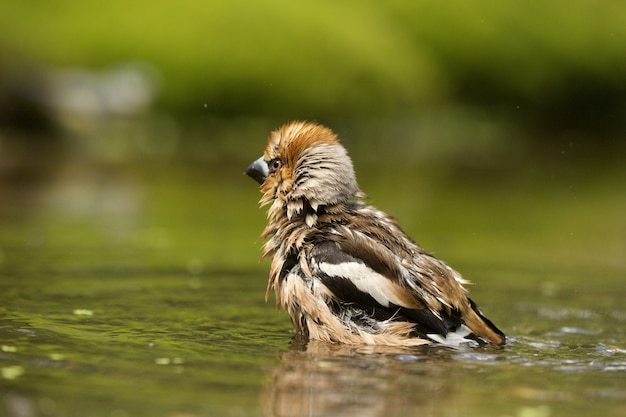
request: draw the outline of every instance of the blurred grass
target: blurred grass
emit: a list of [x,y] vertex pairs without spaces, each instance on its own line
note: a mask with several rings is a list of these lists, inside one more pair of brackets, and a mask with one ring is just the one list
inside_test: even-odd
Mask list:
[[162,106],[181,113],[246,114],[281,117],[332,118],[373,114],[403,114],[449,102],[478,103],[517,115],[522,114],[549,124],[563,119],[568,123],[601,121],[622,127],[626,92],[626,24],[626,3],[608,0],[595,1],[571,0],[512,2],[454,0],[443,4],[435,1],[405,2],[345,1],[289,2],[282,0],[247,2],[190,1],[175,4],[159,0],[148,2],[124,2],[117,0],[93,6],[74,0],[60,0],[52,3],[3,1],[0,26],[0,68],[26,64],[101,68],[122,61],[146,61],[161,72]]
[[[72,67],[100,70],[121,62],[138,61],[151,65],[159,76],[160,98],[154,109],[135,117],[72,115],[59,140],[47,131],[30,135],[0,126],[0,186],[3,245],[9,259],[13,247],[51,247],[63,251],[80,242],[96,242],[70,261],[94,265],[104,252],[130,266],[145,253],[118,253],[116,246],[159,252],[145,262],[197,271],[203,268],[258,267],[259,246],[253,243],[264,224],[263,212],[256,209],[257,189],[240,172],[262,152],[267,131],[292,118],[318,119],[338,132],[354,161],[360,183],[375,205],[397,216],[409,233],[431,250],[450,246],[451,255],[473,259],[489,251],[506,265],[521,264],[531,257],[553,257],[554,264],[608,262],[624,268],[621,260],[624,199],[611,190],[624,188],[623,164],[626,98],[626,3],[611,1],[498,2],[494,1],[408,2],[290,2],[274,0],[261,3],[198,1],[180,3],[111,1],[98,7],[73,0],[50,2],[2,2],[0,17],[0,120],[2,115],[2,77],[23,72]],[[516,249],[522,236],[536,243]],[[582,122],[590,130],[581,133],[576,129]],[[14,219],[23,216],[27,231]],[[589,256],[589,247],[603,248]],[[460,233],[456,244],[449,233]],[[561,129],[544,129],[555,122]]]

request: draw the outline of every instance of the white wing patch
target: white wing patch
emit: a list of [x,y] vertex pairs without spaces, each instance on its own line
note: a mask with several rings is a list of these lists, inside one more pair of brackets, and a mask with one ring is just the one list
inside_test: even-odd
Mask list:
[[322,262],[318,264],[321,271],[332,277],[338,277],[350,280],[359,290],[368,294],[384,307],[389,307],[391,303],[402,307],[406,307],[402,301],[398,298],[394,291],[394,284],[386,277],[374,271],[364,264],[356,262],[344,262],[337,264]]
[[469,347],[477,347],[479,343],[473,340],[465,338],[473,332],[463,323],[456,331],[450,332],[445,336],[438,334],[427,334],[427,336],[436,342],[446,346],[454,348]]

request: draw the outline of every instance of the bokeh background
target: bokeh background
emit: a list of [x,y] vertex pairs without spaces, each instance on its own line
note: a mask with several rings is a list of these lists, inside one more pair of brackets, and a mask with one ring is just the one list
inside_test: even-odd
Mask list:
[[[191,1],[180,3],[111,1],[102,6],[69,0],[52,2],[3,2],[0,17],[0,180],[3,212],[23,217],[29,210],[91,220],[91,213],[107,213],[122,224],[120,233],[154,208],[155,225],[186,215],[190,224],[214,225],[198,237],[197,259],[233,257],[244,264],[255,249],[240,255],[249,231],[262,229],[263,216],[255,210],[256,187],[241,175],[243,168],[261,152],[268,131],[289,120],[301,118],[325,123],[338,132],[354,158],[361,184],[375,202],[401,218],[408,227],[428,228],[432,221],[419,219],[432,204],[445,208],[449,196],[474,195],[478,214],[504,200],[494,190],[509,196],[543,194],[575,196],[576,189],[615,189],[604,206],[613,207],[623,178],[626,123],[626,5],[618,1],[447,2],[297,2]],[[217,234],[226,241],[203,253],[201,241]],[[210,208],[194,217],[188,213],[203,200]],[[193,238],[180,236],[172,246],[183,246]],[[527,217],[521,204],[509,216]],[[229,213],[241,214],[227,228]],[[182,203],[183,195],[198,204]],[[257,213],[258,223],[249,224]]]
[[159,132],[165,129],[160,123],[180,131],[190,127],[188,118],[205,127],[215,119],[270,119],[270,125],[297,117],[332,122],[357,119],[367,120],[385,118],[419,120],[435,112],[450,113],[450,108],[467,107],[488,113],[495,120],[521,123],[525,130],[550,128],[618,133],[624,129],[626,55],[623,50],[626,33],[624,4],[616,1],[563,1],[502,4],[496,1],[454,1],[442,6],[434,1],[415,2],[297,2],[271,1],[261,3],[188,1],[182,4],[110,1],[106,6],[85,5],[77,1],[64,0],[49,4],[38,2],[2,2],[0,61],[2,122],[17,127],[74,127],[88,117],[149,117]]
[[[590,415],[623,415],[624,387],[614,370],[624,370],[624,283],[626,255],[626,2],[615,0],[477,1],[198,1],[0,1],[0,387],[0,399],[10,415],[101,415],[260,415],[259,390],[276,392],[265,371],[291,339],[289,319],[263,303],[268,264],[259,260],[261,242],[255,241],[266,223],[257,184],[241,173],[262,152],[269,131],[292,119],[316,120],[336,130],[353,159],[361,187],[376,206],[394,215],[412,237],[476,283],[471,294],[513,341],[509,350],[497,358],[470,355],[424,372],[418,360],[415,373],[433,375],[458,394],[425,406],[430,411],[449,403],[449,415],[560,415]],[[486,358],[499,365],[497,378],[475,384],[473,371],[457,379],[459,368],[471,369]],[[376,380],[355,398],[399,398],[368,368],[362,370]],[[409,397],[397,415],[413,414],[423,408]],[[313,353],[302,368],[324,372]],[[335,397],[312,382],[324,400]],[[572,374],[556,369],[576,365]],[[602,403],[602,411],[585,409]],[[338,360],[347,369],[361,369]]]

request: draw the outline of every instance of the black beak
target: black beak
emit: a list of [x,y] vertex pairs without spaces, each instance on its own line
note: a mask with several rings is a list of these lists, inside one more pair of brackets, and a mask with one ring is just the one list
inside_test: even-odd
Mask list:
[[263,183],[269,172],[269,169],[267,164],[261,156],[260,158],[255,161],[243,172],[255,180],[260,184],[264,184]]

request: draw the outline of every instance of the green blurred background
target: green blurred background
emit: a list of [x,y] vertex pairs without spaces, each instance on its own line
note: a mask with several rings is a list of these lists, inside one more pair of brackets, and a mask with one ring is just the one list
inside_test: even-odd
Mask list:
[[[4,119],[11,108],[9,97],[30,82],[42,88],[50,81],[50,71],[80,67],[103,77],[120,66],[132,66],[146,78],[155,97],[154,108],[179,116],[222,117],[267,117],[282,121],[294,118],[332,120],[340,118],[412,116],[450,105],[479,105],[489,111],[545,126],[600,126],[606,129],[624,129],[626,93],[626,4],[612,0],[587,1],[571,0],[510,2],[457,0],[448,2],[305,1],[225,2],[207,1],[165,2],[111,1],[101,5],[70,0],[50,2],[3,2],[0,18],[0,76]],[[32,94],[23,100],[38,100]]]
[[[129,415],[261,415],[261,403],[294,404],[294,391],[306,398],[321,387],[318,371],[330,370],[343,387],[328,383],[320,398],[341,398],[346,403],[379,404],[382,415],[421,414],[387,408],[406,393],[410,403],[429,415],[526,415],[533,405],[537,415],[570,416],[624,415],[623,398],[626,244],[626,4],[623,0],[433,1],[153,1],[0,0],[0,399],[10,416],[62,415],[124,416]],[[409,235],[476,284],[470,294],[512,342],[498,357],[433,362],[433,372],[423,370],[430,360],[394,365],[381,374],[381,363],[362,365],[334,360],[304,360],[300,376],[285,355],[283,368],[267,372],[291,338],[289,318],[263,302],[269,262],[259,262],[261,242],[255,241],[267,221],[258,206],[258,185],[241,173],[262,152],[269,130],[295,118],[317,120],[338,132],[354,162],[359,183],[375,206],[395,216]],[[299,389],[273,382],[273,374],[303,381]]]
[[[268,131],[295,117],[319,121],[337,130],[354,160],[361,185],[378,205],[399,217],[407,229],[439,235],[437,227],[463,227],[450,222],[456,208],[446,202],[459,199],[487,224],[498,210],[495,201],[510,201],[502,224],[524,217],[528,211],[545,212],[548,203],[537,194],[564,205],[589,199],[581,190],[603,195],[594,203],[609,211],[623,203],[622,193],[610,192],[623,185],[626,123],[626,2],[610,0],[588,1],[403,1],[228,1],[144,2],[114,0],[100,4],[72,0],[15,2],[3,0],[0,12],[0,192],[3,212],[24,215],[24,208],[56,209],[71,214],[111,210],[126,217],[135,200],[154,211],[153,226],[190,215],[192,201],[212,207],[210,215],[199,209],[193,225],[213,221],[207,235],[230,233],[230,245],[196,234],[198,248],[209,245],[215,261],[243,258],[255,261],[258,248],[251,245],[243,257],[236,253],[263,227],[262,213],[250,224],[258,196],[254,184],[240,174],[245,166],[262,152]],[[191,228],[173,246],[193,241]],[[231,223],[209,219],[236,213]],[[437,224],[430,219],[447,210],[451,213]],[[612,230],[616,219],[608,215],[604,228]],[[144,242],[160,241],[149,237],[158,233],[151,229]]]

